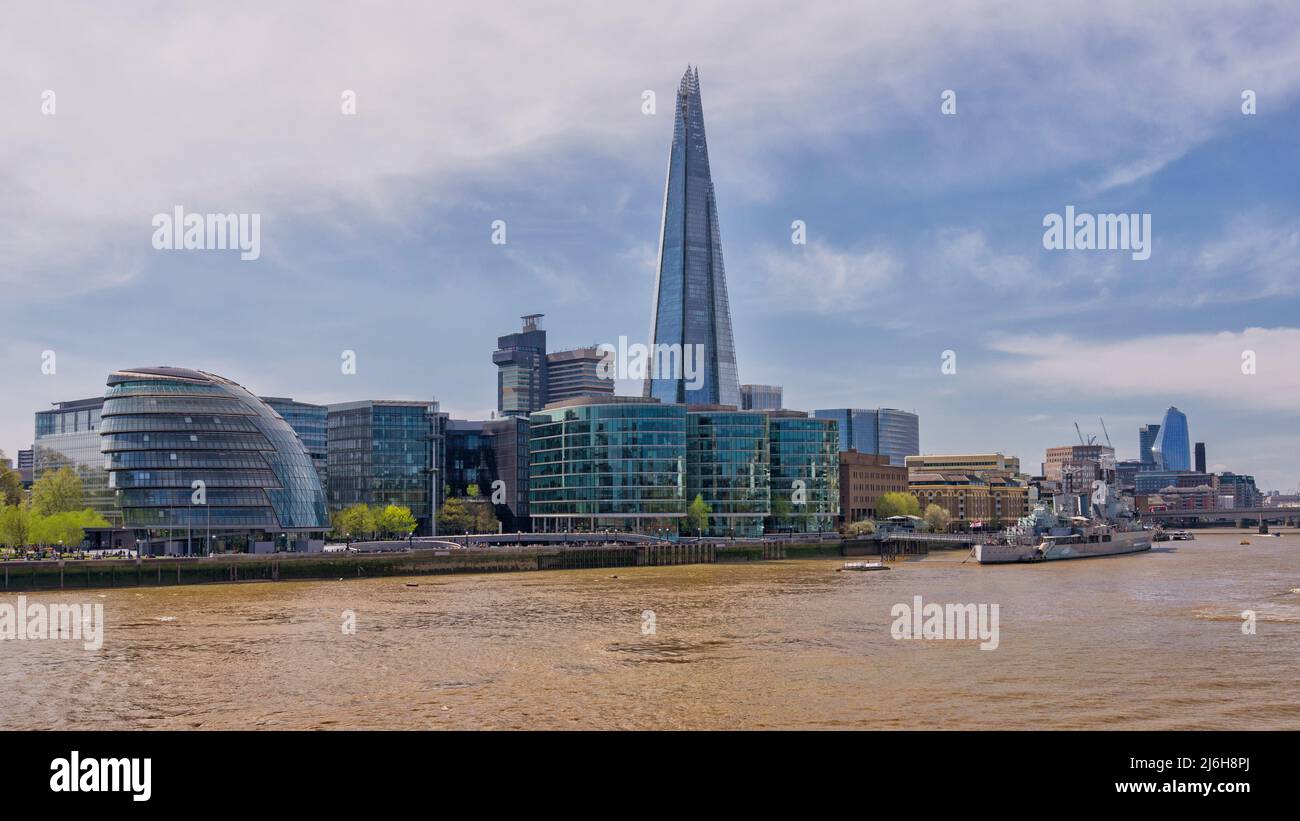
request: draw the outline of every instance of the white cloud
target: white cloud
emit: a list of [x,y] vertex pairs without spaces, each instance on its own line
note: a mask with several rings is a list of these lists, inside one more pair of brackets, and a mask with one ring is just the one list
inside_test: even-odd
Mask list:
[[861,252],[838,251],[820,244],[810,244],[805,246],[791,245],[789,249],[767,249],[758,256],[764,275],[762,287],[748,290],[747,297],[777,310],[788,310],[796,306],[823,314],[854,313],[870,309],[873,300],[894,278],[901,266],[892,253],[886,250],[874,249]]
[[[1153,397],[1172,404],[1191,398],[1237,411],[1273,411],[1293,414],[1300,402],[1300,328],[1248,328],[1242,331],[1207,334],[1171,334],[1110,341],[1094,341],[1065,336],[1008,336],[991,341],[989,348],[1009,355],[1009,360],[993,367],[993,376],[1020,390],[1061,397]],[[1257,372],[1249,375],[1242,373],[1243,353],[1254,351]]]

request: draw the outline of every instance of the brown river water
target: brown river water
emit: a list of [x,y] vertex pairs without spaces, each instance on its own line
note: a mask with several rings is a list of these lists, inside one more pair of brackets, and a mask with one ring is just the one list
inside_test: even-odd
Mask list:
[[[0,641],[0,728],[1016,728],[1300,728],[1300,532],[1282,538],[1200,533],[1196,541],[1160,543],[1150,554],[1031,565],[981,567],[952,552],[900,564],[888,572],[836,572],[842,560],[795,560],[761,563],[40,593],[27,602],[102,602],[106,626],[102,648],[88,651],[77,641]],[[893,639],[891,608],[918,595],[926,602],[999,604],[999,646],[982,651],[977,641]],[[1256,613],[1256,634],[1242,634],[1243,610]],[[343,633],[345,610],[355,613],[355,633]],[[654,610],[654,633],[643,632],[645,610]]]

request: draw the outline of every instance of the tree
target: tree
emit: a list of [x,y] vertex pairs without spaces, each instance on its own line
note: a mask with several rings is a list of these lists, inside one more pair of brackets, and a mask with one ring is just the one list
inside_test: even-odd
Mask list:
[[466,496],[470,498],[477,498],[481,496],[480,486],[476,483],[471,483],[467,485]]
[[85,529],[89,527],[109,527],[109,522],[91,508],[82,510],[62,512],[46,516],[33,515],[31,519],[29,539],[31,543],[52,546],[58,546],[65,549],[79,546],[85,538]]
[[867,536],[871,535],[875,533],[875,523],[869,520],[861,520],[850,524],[845,529],[845,535],[854,537]]
[[902,492],[889,492],[878,498],[875,506],[877,519],[883,519],[895,516],[920,516],[920,505],[918,499],[913,494]]
[[17,505],[23,501],[23,492],[21,474],[6,464],[6,457],[4,451],[0,450],[0,504],[9,505]]
[[366,504],[357,503],[335,513],[333,527],[336,532],[347,538],[364,536],[372,534],[376,531],[377,525],[373,512]]
[[482,499],[474,499],[472,505],[476,510],[476,531],[480,533],[492,533],[499,530],[499,520],[496,514],[495,507],[489,501]]
[[936,504],[932,503],[927,506],[923,517],[932,530],[937,531],[946,531],[952,519],[951,515],[946,509]]
[[776,495],[772,498],[771,505],[771,516],[775,524],[778,526],[788,522],[791,514],[791,502],[782,495]]
[[408,536],[417,528],[417,521],[408,507],[389,504],[375,514],[376,525],[381,534],[388,535]]
[[439,512],[437,529],[440,534],[458,535],[468,533],[471,529],[476,529],[477,519],[476,513],[465,499],[454,497],[446,500]]
[[30,543],[31,515],[29,506],[25,504],[19,505],[0,505],[0,542],[12,548],[21,548]]
[[55,471],[46,473],[34,483],[31,493],[32,513],[41,516],[48,516],[59,513],[80,511],[85,508],[84,489],[83,482],[76,472],[69,467],[62,467]]
[[698,494],[687,510],[686,522],[689,529],[695,529],[697,534],[702,536],[702,532],[708,525],[712,509],[702,498],[702,494]]

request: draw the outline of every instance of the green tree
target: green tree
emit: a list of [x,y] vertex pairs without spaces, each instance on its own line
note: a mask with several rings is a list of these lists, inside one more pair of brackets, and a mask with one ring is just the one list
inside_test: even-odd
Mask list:
[[29,506],[25,504],[17,505],[0,505],[0,542],[12,548],[21,548],[31,543],[31,514]]
[[472,502],[473,507],[476,508],[476,531],[480,533],[496,533],[499,529],[499,520],[496,514],[495,507],[486,499],[477,499]]
[[778,494],[773,497],[771,503],[771,517],[775,524],[779,526],[788,522],[791,515],[791,502],[783,495]]
[[481,496],[481,491],[479,485],[476,483],[471,483],[467,485],[466,496],[470,498],[477,498]]
[[932,503],[927,506],[923,517],[932,530],[939,532],[943,532],[947,530],[952,518],[951,514],[944,508],[936,504]]
[[72,549],[78,547],[85,538],[85,529],[91,527],[109,527],[109,522],[90,508],[78,511],[66,511],[46,516],[32,515],[29,538],[31,543],[59,547],[63,549]]
[[21,474],[15,469],[8,467],[4,451],[0,449],[0,504],[11,505],[17,505],[23,501],[23,492]]
[[700,493],[688,507],[686,521],[688,528],[696,531],[697,535],[702,535],[702,531],[707,527],[712,510]]
[[85,508],[84,487],[81,479],[74,470],[68,467],[63,467],[55,471],[46,473],[34,483],[31,491],[32,513],[41,516],[48,516],[59,513],[80,511]]
[[910,516],[920,516],[920,505],[918,500],[913,494],[902,492],[889,492],[878,498],[875,506],[877,519],[883,519],[898,515]]
[[366,504],[357,503],[335,513],[333,526],[336,533],[348,538],[363,538],[375,532],[377,527],[373,512]]
[[375,522],[380,533],[387,536],[406,536],[412,533],[417,527],[417,521],[408,507],[389,504],[375,514]]
[[456,497],[447,499],[439,512],[437,529],[440,534],[453,535],[467,534],[470,530],[476,529],[477,521],[476,513],[466,499]]

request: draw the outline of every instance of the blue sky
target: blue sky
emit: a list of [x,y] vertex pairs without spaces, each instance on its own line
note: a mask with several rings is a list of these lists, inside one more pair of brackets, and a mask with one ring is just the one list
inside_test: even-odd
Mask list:
[[[326,402],[368,397],[437,397],[455,416],[483,418],[495,405],[492,347],[525,313],[542,312],[554,348],[646,336],[675,88],[688,62],[699,66],[742,382],[784,384],[788,407],[894,406],[918,411],[924,452],[1004,450],[1034,467],[1047,447],[1074,441],[1074,422],[1099,435],[1102,416],[1123,459],[1137,455],[1137,428],[1177,404],[1215,467],[1256,474],[1265,489],[1300,486],[1300,280],[1295,259],[1300,248],[1300,11],[1281,3],[1217,7],[1095,2],[1077,4],[957,4],[917,10],[832,3],[693,3],[610,9],[605,3],[433,8],[316,4],[231,4],[206,20],[199,11],[149,5],[15,7],[0,36],[0,449],[29,446],[34,409],[100,392],[111,369],[156,363],[202,368],[237,380],[256,392]],[[1042,218],[1071,204],[1079,211],[1151,213],[1154,241],[1150,260],[1134,262],[1126,252],[1044,250]],[[179,204],[190,211],[262,214],[261,259],[219,251],[154,251],[150,218]],[[806,221],[808,245],[791,245],[790,223]],[[357,92],[357,115],[340,114],[342,90]],[[357,374],[340,373],[341,351],[357,351]],[[507,221],[507,245],[490,244],[494,219]],[[956,91],[957,115],[940,113],[943,90]],[[942,351],[957,352],[957,374],[940,373]],[[1256,351],[1257,373],[1241,374],[1241,351]],[[57,373],[41,374],[43,350],[56,351]],[[1244,89],[1256,92],[1257,114],[1241,113]],[[56,91],[56,114],[41,114],[44,90]],[[643,90],[656,92],[656,114],[641,113]]]

